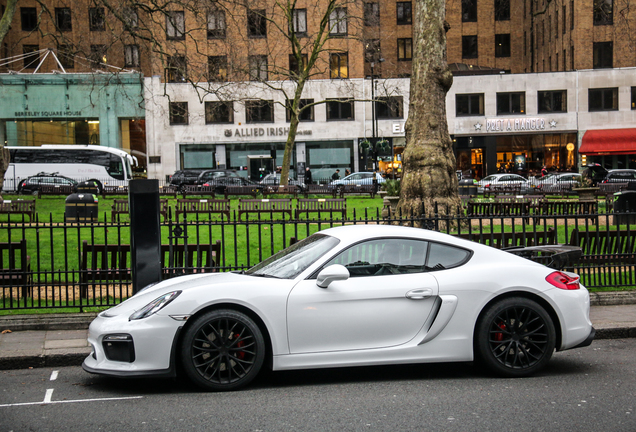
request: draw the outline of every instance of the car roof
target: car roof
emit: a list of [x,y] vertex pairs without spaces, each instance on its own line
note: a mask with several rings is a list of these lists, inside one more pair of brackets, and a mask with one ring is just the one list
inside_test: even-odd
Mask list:
[[456,244],[461,244],[466,246],[472,248],[476,243],[465,240],[435,231],[418,228],[390,225],[349,225],[345,226],[331,228],[321,231],[321,233],[335,237],[343,241],[354,242],[367,239],[371,237],[409,237],[446,242],[450,242]]

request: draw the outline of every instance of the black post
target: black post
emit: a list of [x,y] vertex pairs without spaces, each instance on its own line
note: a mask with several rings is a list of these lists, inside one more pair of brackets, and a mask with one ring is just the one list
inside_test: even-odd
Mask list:
[[131,223],[131,257],[132,271],[133,293],[136,293],[147,285],[161,280],[161,264],[160,207],[158,180],[142,179],[129,181],[129,203]]

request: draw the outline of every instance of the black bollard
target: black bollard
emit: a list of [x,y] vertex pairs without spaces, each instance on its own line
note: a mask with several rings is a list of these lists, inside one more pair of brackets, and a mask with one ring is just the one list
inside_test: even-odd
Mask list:
[[160,205],[158,180],[143,179],[129,181],[129,204],[131,224],[131,256],[132,272],[133,294],[150,284],[161,280],[161,266]]

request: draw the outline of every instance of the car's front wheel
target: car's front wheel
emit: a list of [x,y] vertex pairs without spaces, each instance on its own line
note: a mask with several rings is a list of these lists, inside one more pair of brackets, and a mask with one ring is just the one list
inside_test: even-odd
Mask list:
[[549,361],[555,348],[556,338],[554,323],[545,309],[535,301],[525,298],[516,297],[502,300],[491,305],[482,316],[477,325],[475,336],[475,349],[477,357],[484,365],[499,375],[507,377],[521,377],[530,375],[542,369]]
[[187,329],[182,340],[181,358],[184,369],[188,377],[197,385],[207,390],[220,391],[234,390],[246,385],[256,377],[264,362],[266,347],[263,335],[257,324],[249,316],[237,311],[224,309],[211,311],[197,318]]

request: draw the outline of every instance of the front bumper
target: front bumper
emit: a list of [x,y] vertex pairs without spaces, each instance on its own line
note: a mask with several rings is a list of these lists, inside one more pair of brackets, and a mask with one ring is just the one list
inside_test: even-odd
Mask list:
[[[88,341],[94,350],[83,362],[82,368],[90,373],[114,376],[130,377],[135,376],[174,376],[175,370],[175,361],[178,337],[183,322],[174,320],[167,316],[154,315],[146,319],[129,321],[127,316],[106,317],[98,316],[91,324],[89,328]],[[120,347],[113,349],[112,344],[107,338],[114,336],[130,336],[120,341]]]

